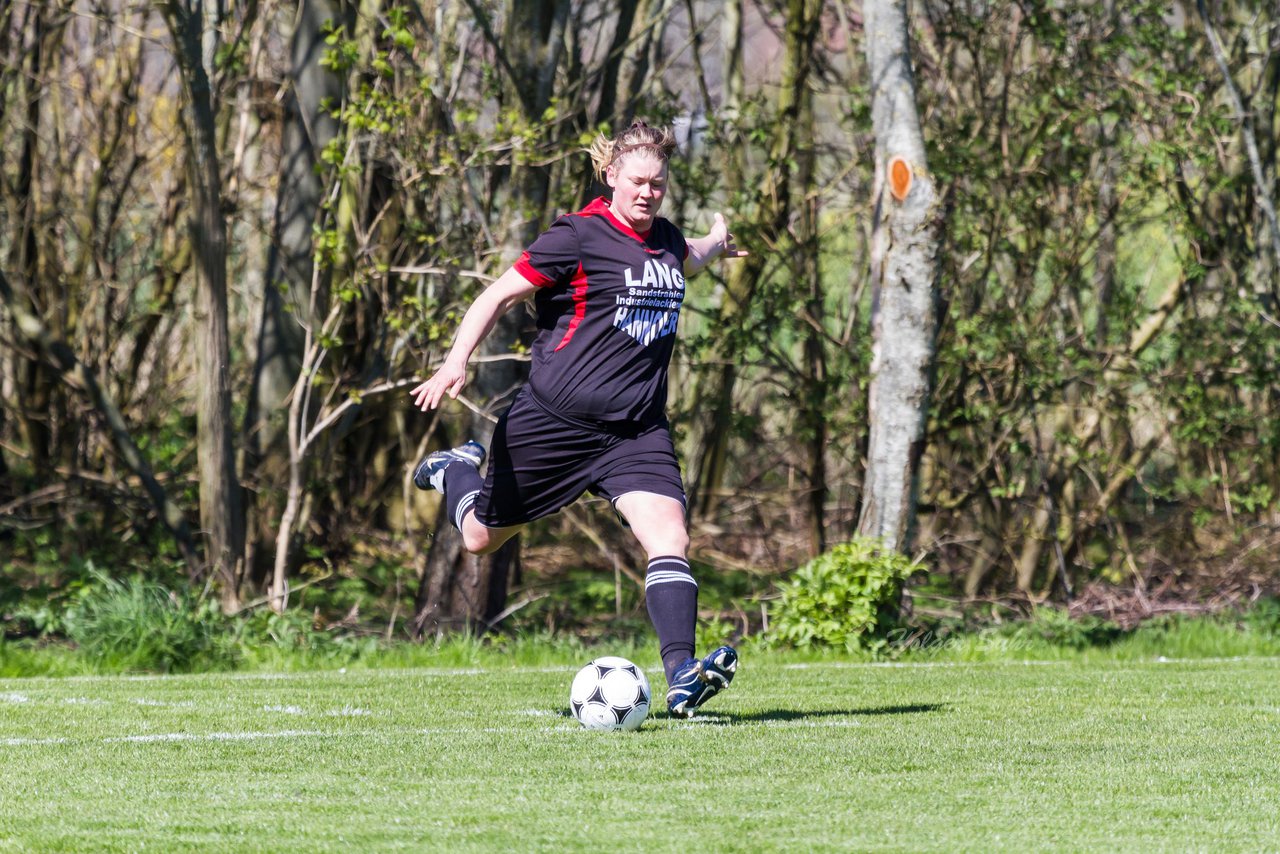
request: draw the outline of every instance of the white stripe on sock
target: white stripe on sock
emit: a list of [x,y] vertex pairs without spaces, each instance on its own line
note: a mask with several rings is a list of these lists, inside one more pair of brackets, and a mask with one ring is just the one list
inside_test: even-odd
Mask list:
[[645,583],[646,589],[657,584],[674,583],[678,583],[682,582],[692,584],[696,587],[698,586],[691,574],[687,572],[669,571],[654,571],[647,574]]
[[647,574],[646,578],[673,576],[692,577],[690,571],[668,570],[650,570]]
[[455,526],[460,530],[467,512],[472,509],[479,495],[479,490],[475,490],[462,498],[457,506],[456,513],[456,517],[454,521]]

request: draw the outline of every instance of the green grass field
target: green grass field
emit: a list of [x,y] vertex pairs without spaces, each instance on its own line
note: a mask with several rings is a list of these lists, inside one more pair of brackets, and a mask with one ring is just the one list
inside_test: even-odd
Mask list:
[[1072,850],[1275,850],[1280,844],[1280,659],[1114,662],[872,664],[812,662],[771,654],[745,659],[734,686],[691,722],[653,714],[638,733],[588,733],[565,715],[573,665],[174,676],[0,679],[0,850],[424,850],[523,851]]

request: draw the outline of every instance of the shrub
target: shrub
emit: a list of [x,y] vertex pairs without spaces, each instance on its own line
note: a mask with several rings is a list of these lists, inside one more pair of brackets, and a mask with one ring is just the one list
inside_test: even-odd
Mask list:
[[839,545],[796,570],[788,581],[781,585],[779,600],[770,609],[769,641],[799,648],[833,647],[848,650],[878,650],[886,644],[884,634],[894,626],[903,583],[916,570],[916,565],[904,556],[886,547],[877,540],[857,538],[850,542]]
[[1091,615],[1072,617],[1067,609],[1041,605],[1035,609],[1027,620],[1009,624],[1001,629],[999,633],[1028,649],[1050,648],[1080,650],[1107,646],[1119,640],[1125,634],[1117,624]]
[[280,614],[267,610],[260,610],[236,620],[245,662],[251,666],[267,666],[285,669],[345,665],[376,654],[381,647],[378,633],[353,627],[335,626],[327,629],[320,626],[317,613],[308,613],[296,608]]
[[239,643],[233,628],[212,599],[199,600],[138,577],[119,580],[94,571],[96,583],[86,588],[62,618],[64,633],[92,660],[118,669],[167,672],[186,672],[234,667],[239,656]]

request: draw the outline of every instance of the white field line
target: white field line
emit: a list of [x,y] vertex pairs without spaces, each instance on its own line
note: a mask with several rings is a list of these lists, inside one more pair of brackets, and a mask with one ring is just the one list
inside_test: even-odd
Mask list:
[[[513,673],[575,673],[582,665],[578,665],[486,668],[476,667],[434,668],[374,668],[351,670],[344,668],[328,670],[279,672],[225,673],[216,674],[216,678],[232,681],[270,681],[274,682],[313,681],[329,676],[338,677],[373,677],[378,676],[407,677],[454,678],[459,676]],[[164,682],[172,684],[209,678],[209,674],[157,674],[95,675],[88,674],[56,677],[24,677],[0,680],[0,686],[10,683],[19,683],[25,686],[50,684],[54,685],[104,681],[113,683],[142,682]],[[6,694],[0,693],[0,702],[5,702]],[[650,667],[660,669],[659,664],[655,663]]]
[[[158,733],[92,738],[50,737],[42,738],[0,737],[0,747],[15,747],[72,744],[139,744],[185,742],[231,742],[299,738],[381,737],[406,735],[451,736],[484,733],[513,734],[530,731],[524,727],[476,727],[407,728],[379,729],[354,732],[330,732],[315,730],[289,730],[265,732],[219,732],[202,734],[190,733]],[[543,727],[543,732],[576,731],[582,728],[567,721],[563,724]]]
[[1011,666],[1055,666],[1071,663],[1064,661],[1025,661],[1003,662],[900,662],[896,661],[882,662],[852,662],[829,661],[825,662],[807,662],[786,664],[780,665],[784,670],[833,669],[943,669],[976,667],[986,665]]
[[[459,726],[417,728],[377,728],[359,731],[329,731],[296,729],[272,731],[194,733],[184,732],[138,734],[95,738],[57,737],[0,737],[0,748],[71,744],[78,745],[177,743],[242,742],[279,739],[312,738],[383,738],[409,735],[439,737],[496,734],[512,735],[531,732],[527,726],[460,727]],[[865,725],[862,720],[762,720],[759,724],[771,728],[853,728]],[[526,709],[513,714],[558,719],[537,729],[545,733],[575,733],[586,732],[566,715],[550,710]],[[733,723],[731,718],[709,714],[690,719],[669,722],[677,729]]]
[[[816,669],[853,669],[900,668],[905,669],[1001,667],[1032,667],[1079,666],[1082,662],[1071,660],[1022,660],[1010,661],[903,662],[898,661],[882,662],[853,662],[837,661],[793,663],[780,665],[782,669],[791,670]],[[1131,667],[1147,664],[1200,664],[1255,663],[1280,664],[1280,657],[1266,656],[1202,657],[1178,658],[1159,656],[1155,658],[1127,660],[1099,660],[1091,663],[1087,666],[1098,665],[1120,667]]]
[[203,741],[243,741],[265,739],[307,737],[327,737],[340,734],[300,730],[286,730],[273,732],[213,733],[204,734],[180,733],[142,734],[100,738],[96,739],[74,739],[65,737],[43,738],[0,738],[0,746],[23,746],[77,743],[94,743],[98,744]]
[[767,720],[759,721],[762,726],[772,728],[854,728],[863,726],[863,722],[859,720],[802,720]]
[[[484,668],[408,668],[322,671],[277,673],[220,673],[219,678],[235,681],[314,681],[327,675],[361,675],[365,676],[450,678],[478,674],[494,675],[532,673],[570,674],[576,672],[578,665],[555,666]],[[1022,660],[1018,661],[866,662],[832,661],[804,662],[776,665],[785,670],[828,669],[959,669],[990,667],[1032,667],[1079,666],[1081,662],[1073,660]],[[150,674],[146,675],[85,675],[58,677],[28,677],[0,680],[0,688],[15,686],[45,687],[86,682],[174,682],[207,678],[199,674]],[[1088,666],[1132,667],[1150,664],[1221,664],[1250,663],[1280,666],[1280,656],[1248,656],[1175,658],[1159,656],[1154,658],[1126,660],[1097,660]],[[23,692],[0,690],[0,703],[30,703],[33,698]],[[195,705],[192,701],[159,701],[136,698],[122,701],[145,705],[187,707]],[[655,663],[651,669],[661,670]],[[75,702],[59,699],[55,702]]]
[[301,730],[287,730],[272,732],[218,733],[203,734],[175,733],[122,736],[101,739],[101,743],[139,743],[195,741],[239,741],[265,739],[305,737],[330,737],[337,734],[317,731]]
[[[161,701],[147,698],[112,699],[75,696],[71,697],[39,696],[34,697],[14,692],[0,694],[0,703],[20,704],[32,707],[43,705],[69,705],[92,706],[131,705],[147,708],[175,708],[192,709],[197,708],[197,703],[191,700],[172,702]],[[299,716],[352,717],[372,716],[374,712],[368,709],[349,705],[313,713],[295,705],[287,704],[270,704],[259,706],[259,711]]]

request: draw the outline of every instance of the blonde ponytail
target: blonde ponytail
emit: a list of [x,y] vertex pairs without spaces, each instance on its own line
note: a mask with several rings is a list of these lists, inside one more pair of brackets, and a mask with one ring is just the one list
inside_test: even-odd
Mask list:
[[634,152],[644,152],[666,162],[676,148],[676,138],[669,127],[654,128],[641,121],[637,121],[613,138],[606,137],[603,133],[597,135],[587,150],[591,156],[596,177],[603,182],[608,168],[620,162]]

